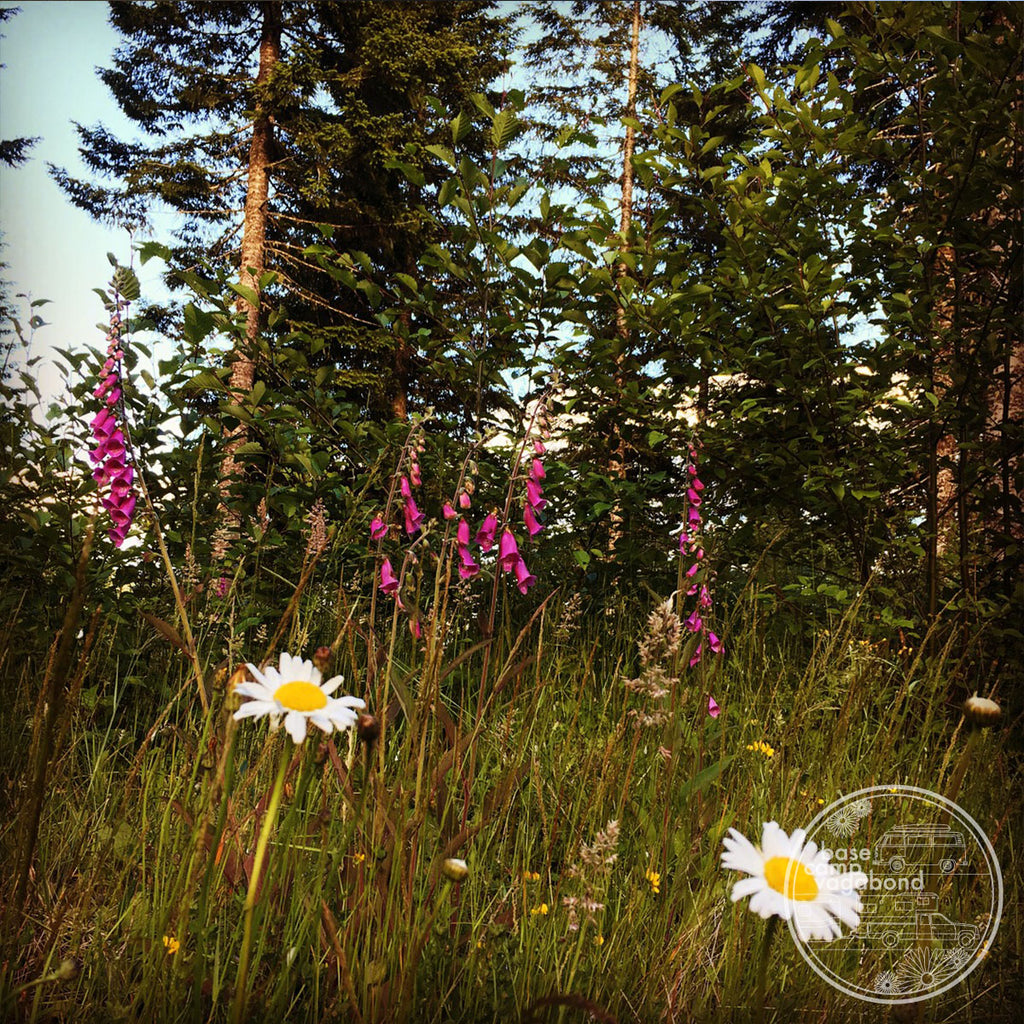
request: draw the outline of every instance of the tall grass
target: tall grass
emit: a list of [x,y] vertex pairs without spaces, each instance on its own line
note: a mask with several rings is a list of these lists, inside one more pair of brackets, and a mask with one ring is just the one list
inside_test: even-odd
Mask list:
[[[12,906],[16,877],[9,869],[0,886],[9,918],[4,947],[0,1018],[30,1021],[227,1021],[235,993],[248,882],[279,759],[285,758],[284,792],[256,899],[245,1005],[251,1021],[611,1021],[876,1020],[883,1012],[827,987],[781,938],[772,946],[764,1018],[754,1006],[761,921],[728,897],[732,878],[718,866],[723,834],[733,826],[755,839],[766,819],[792,830],[844,793],[875,784],[908,784],[944,793],[967,740],[958,702],[979,684],[962,676],[961,649],[950,644],[933,658],[864,640],[856,607],[808,649],[775,639],[749,593],[735,609],[725,655],[688,670],[683,652],[665,667],[681,681],[653,708],[623,684],[636,673],[647,608],[566,616],[566,594],[532,601],[533,614],[499,616],[492,641],[484,643],[454,594],[442,632],[417,644],[403,628],[383,637],[372,657],[378,675],[367,692],[384,733],[375,745],[349,733],[327,738],[315,732],[300,748],[262,723],[232,721],[231,664],[217,674],[207,715],[199,707],[190,664],[157,641],[97,623],[68,673],[68,708],[56,732],[23,914]],[[984,735],[956,796],[992,837],[1005,874],[1007,910],[994,949],[963,985],[910,1011],[927,1020],[1010,1021],[1021,998],[1020,880],[1014,827],[1021,820],[1020,769],[1005,729]],[[314,582],[298,597],[281,648],[305,655],[326,642],[349,691],[359,694],[370,660],[359,608],[320,592]],[[8,809],[1,838],[5,863],[15,865],[23,848],[17,809],[29,797],[25,753],[46,714],[36,706],[44,666],[23,666],[7,651],[9,727],[2,745]],[[614,860],[603,869],[587,857],[611,821],[619,824]],[[460,882],[444,873],[447,858],[465,859],[469,874]],[[708,693],[722,706],[717,720],[707,714]]]

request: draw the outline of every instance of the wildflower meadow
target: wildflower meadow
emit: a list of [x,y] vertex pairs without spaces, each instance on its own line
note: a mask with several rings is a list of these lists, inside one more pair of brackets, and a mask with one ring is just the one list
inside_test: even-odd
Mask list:
[[[717,5],[683,30],[662,4],[287,4],[109,5],[122,43],[104,80],[149,142],[86,129],[96,172],[123,176],[116,196],[52,171],[73,202],[134,229],[134,203],[162,202],[185,218],[173,238],[135,235],[96,272],[97,337],[53,342],[61,397],[44,403],[38,382],[43,303],[3,335],[2,635],[0,1020],[23,1022],[724,1022],[1014,1022],[1023,998],[1021,715],[1020,9],[1017,5],[855,4],[812,16],[792,5]],[[572,41],[588,55],[592,106],[542,78]],[[674,41],[680,81],[662,82],[651,40]],[[536,77],[536,94],[500,84],[515,52]],[[213,240],[213,205],[231,192],[234,228]],[[146,295],[141,270],[158,266],[170,296]]]

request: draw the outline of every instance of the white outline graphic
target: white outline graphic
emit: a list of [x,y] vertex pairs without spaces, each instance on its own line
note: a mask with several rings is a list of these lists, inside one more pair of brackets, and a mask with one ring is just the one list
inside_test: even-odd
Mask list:
[[[981,826],[962,808],[938,794],[911,785],[872,786],[850,794],[821,810],[806,828],[807,839],[833,851],[832,861],[836,866],[862,870],[870,883],[861,891],[864,911],[859,926],[830,943],[799,939],[792,918],[788,926],[801,955],[824,981],[852,998],[886,1005],[917,1002],[937,996],[959,984],[981,963],[993,943],[1003,910],[1003,880],[994,850]],[[919,803],[919,819],[891,825],[879,834],[875,813],[883,822]],[[958,920],[958,908],[968,901],[975,912],[972,920]]]

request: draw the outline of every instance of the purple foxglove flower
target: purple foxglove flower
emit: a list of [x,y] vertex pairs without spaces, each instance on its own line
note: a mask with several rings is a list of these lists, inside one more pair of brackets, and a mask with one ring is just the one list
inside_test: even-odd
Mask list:
[[409,499],[412,495],[410,484],[408,478],[403,475],[400,479],[400,492],[403,498]]
[[525,595],[528,589],[537,582],[536,577],[530,573],[525,563],[524,559],[520,556],[515,563],[515,572],[518,586],[521,593]]
[[461,563],[458,569],[460,577],[464,579],[469,579],[477,575],[480,571],[480,567],[473,557],[472,553],[469,547],[459,545],[459,552]]
[[695,610],[685,621],[685,625],[691,632],[696,633],[701,631],[703,623],[698,611]]
[[699,561],[704,558],[704,551],[702,548],[698,548],[694,554],[695,560]]
[[488,514],[478,530],[475,538],[476,542],[484,552],[489,552],[495,543],[495,538],[498,522],[496,514],[492,512]]
[[534,439],[533,444],[534,450],[536,454],[541,455],[546,452],[546,448],[543,442],[538,439]]
[[701,480],[696,475],[695,467],[692,474],[691,486],[694,491],[699,492],[703,490],[705,486]]
[[687,519],[690,526],[699,526],[701,521],[699,509],[692,505],[688,510]]
[[443,517],[447,520],[455,518],[458,514],[449,501],[445,501],[442,509]]
[[538,522],[530,505],[524,505],[523,515],[524,523],[530,536],[534,536],[543,529],[543,526]]
[[397,594],[399,587],[399,581],[395,576],[390,560],[386,558],[381,567],[379,588],[386,594],[393,595]]
[[411,496],[406,499],[404,506],[405,526],[407,533],[411,536],[418,532],[426,516],[418,510],[414,499]]
[[385,537],[388,532],[388,527],[380,514],[373,516],[370,526],[370,536],[372,540],[379,540]]
[[687,571],[685,575],[689,578],[693,577],[698,571],[700,567],[698,563],[695,562]]
[[679,549],[680,553],[684,553],[687,544],[690,538],[685,528],[680,535],[679,540]]
[[420,622],[418,618],[411,618],[409,621],[409,625],[410,631],[413,637],[418,640],[422,637],[422,630]]
[[691,487],[687,489],[687,497],[690,503],[694,507],[700,507],[702,500],[700,493],[695,488]]
[[413,462],[410,467],[410,475],[412,486],[421,486],[421,470],[418,462]]
[[527,497],[527,501],[532,508],[537,511],[541,511],[547,505],[547,500],[542,497],[542,487],[534,480],[528,479],[526,483]]
[[721,639],[713,632],[709,630],[708,635],[708,641],[710,649],[717,654],[722,654],[724,647],[724,645]]
[[689,661],[689,667],[694,667],[701,661],[702,653],[702,644],[698,644]]
[[472,504],[471,498],[468,492],[464,491],[460,493],[458,500],[459,507],[465,510],[470,508]]
[[457,541],[460,546],[468,547],[470,540],[470,528],[468,523],[465,518],[461,518],[457,527]]
[[544,479],[546,475],[543,464],[539,458],[533,458],[529,475],[532,480],[539,481]]
[[120,398],[122,393],[120,388],[113,388],[107,395],[105,401],[107,406],[110,407],[116,405]]
[[720,714],[720,707],[713,696],[709,696],[708,707],[708,712],[711,717],[717,719]]
[[499,542],[499,562],[503,571],[508,572],[514,569],[520,557],[516,541],[512,533],[507,529],[502,532]]
[[702,584],[700,588],[699,601],[699,607],[705,609],[710,607],[712,603],[709,591],[706,585]]

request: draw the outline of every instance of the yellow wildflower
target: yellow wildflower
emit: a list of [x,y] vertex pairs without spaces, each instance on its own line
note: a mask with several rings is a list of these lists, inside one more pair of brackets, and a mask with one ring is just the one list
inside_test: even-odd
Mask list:
[[646,872],[646,878],[649,882],[653,893],[656,894],[660,893],[660,873],[649,869]]
[[543,902],[535,907],[531,908],[530,912],[531,916],[542,915],[547,915],[549,912],[549,905],[545,902]]
[[168,955],[174,955],[180,950],[180,942],[172,936],[165,936],[163,938],[163,943],[166,949]]
[[761,741],[756,741],[755,743],[746,745],[746,749],[752,751],[759,751],[767,758],[773,758],[775,751],[771,746],[765,742]]

